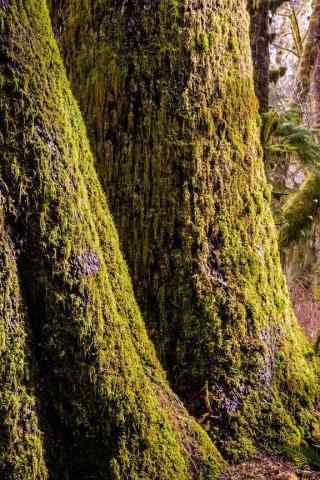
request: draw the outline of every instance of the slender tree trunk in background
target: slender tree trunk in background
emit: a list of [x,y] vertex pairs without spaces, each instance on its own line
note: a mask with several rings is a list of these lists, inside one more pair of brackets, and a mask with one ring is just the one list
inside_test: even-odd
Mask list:
[[71,94],[50,25],[46,3],[41,0],[1,0],[0,5],[0,157],[1,218],[0,223],[0,466],[1,478],[7,480],[44,480],[48,477],[53,480],[82,479],[211,479],[217,478],[222,461],[207,435],[187,413],[168,386],[148,338],[135,301],[127,270],[119,249],[118,238],[96,175],[81,116]]
[[269,106],[269,84],[270,54],[269,48],[270,40],[270,34],[269,27],[270,21],[269,16],[270,2],[266,1],[248,0],[248,9],[250,16],[250,36],[253,62],[255,91],[259,101],[260,109],[262,113],[267,111]]
[[313,127],[316,128],[320,128],[320,5],[319,7],[319,33],[318,31],[319,36],[316,43],[317,47],[317,52],[315,58],[314,70],[312,79],[311,84],[311,99]]
[[253,66],[253,72],[256,95],[259,101],[259,109],[260,113],[264,113],[268,111],[269,107],[270,87],[270,52],[271,32],[270,33],[271,15],[286,1],[282,0],[247,0],[247,6],[250,17],[250,38]]
[[316,360],[293,315],[279,258],[276,233],[269,206],[270,192],[266,182],[259,141],[258,112],[253,86],[246,2],[235,0],[207,0],[174,2],[170,0],[132,0],[119,4],[106,0],[101,3],[52,0],[52,16],[74,90],[82,108],[97,157],[97,167],[107,193],[133,277],[136,292],[152,337],[174,387],[226,454],[235,459],[260,447],[276,443],[299,446],[303,438],[310,439],[313,429],[315,397],[318,391]]
[[319,74],[318,72],[320,59],[319,52],[320,48],[320,1],[316,0],[314,4],[314,10],[310,19],[310,23],[308,32],[304,47],[304,51],[300,62],[298,74],[297,101],[303,106],[303,110],[308,109],[312,112],[307,111],[306,113],[311,124],[314,125],[315,121],[318,122],[320,103],[316,105],[312,97],[312,93],[316,93],[318,88],[315,81]]

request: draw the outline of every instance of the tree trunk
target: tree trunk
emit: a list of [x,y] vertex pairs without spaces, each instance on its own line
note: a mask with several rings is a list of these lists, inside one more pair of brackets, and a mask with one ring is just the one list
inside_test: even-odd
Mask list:
[[269,26],[270,22],[269,15],[270,5],[270,1],[266,1],[248,0],[248,10],[251,18],[250,25],[250,35],[253,63],[255,90],[259,103],[261,113],[268,111],[269,103],[269,82],[270,60],[270,53],[269,49],[270,41],[270,30]]
[[42,0],[0,0],[0,97],[1,105],[0,128],[0,190],[1,194],[0,249],[0,471],[4,480],[40,480],[51,479],[167,479],[216,479],[223,461],[206,434],[188,414],[168,386],[148,338],[135,301],[126,266],[120,254],[117,235],[93,166],[93,162],[81,117],[68,85],[58,50],[51,31],[46,3]]
[[317,365],[313,352],[298,326],[292,311],[284,277],[281,270],[276,233],[270,210],[270,192],[266,182],[259,141],[258,112],[253,86],[246,2],[235,0],[208,0],[175,2],[170,0],[130,0],[119,4],[106,0],[98,3],[52,0],[52,14],[73,87],[87,121],[89,132],[97,157],[97,167],[107,193],[133,277],[136,292],[152,337],[174,387],[226,454],[234,459],[268,445],[278,443],[297,447],[313,434],[314,406],[318,390]]
[[311,17],[307,36],[305,41],[304,50],[299,66],[297,91],[296,95],[298,103],[302,106],[302,109],[311,124],[319,126],[320,108],[320,96],[318,83],[319,81],[320,55],[319,51],[320,43],[320,1],[316,0],[314,6],[314,10]]

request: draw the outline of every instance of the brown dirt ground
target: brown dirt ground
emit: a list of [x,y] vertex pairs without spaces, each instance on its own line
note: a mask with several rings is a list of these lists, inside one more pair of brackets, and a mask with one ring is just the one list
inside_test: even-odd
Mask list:
[[227,471],[222,474],[219,480],[320,480],[320,473],[313,472],[309,467],[297,468],[288,462],[280,457],[274,456],[266,456],[260,455],[245,463],[235,466],[229,467]]

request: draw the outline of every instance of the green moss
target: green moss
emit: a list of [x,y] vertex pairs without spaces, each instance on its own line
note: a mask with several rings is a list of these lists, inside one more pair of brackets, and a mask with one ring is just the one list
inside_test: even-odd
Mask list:
[[210,44],[209,35],[205,33],[201,33],[199,39],[198,44],[200,49],[204,51],[204,52],[208,52],[210,47]]
[[319,301],[319,262],[317,249],[318,237],[318,213],[320,197],[319,195],[320,189],[319,176],[311,173],[302,186],[296,193],[289,196],[289,198],[278,215],[278,221],[280,225],[280,242],[282,257],[282,262],[289,281],[289,285],[294,285],[298,281],[302,281],[307,288],[310,296],[315,301]]
[[[0,119],[0,187],[4,194],[4,230],[13,246],[18,267],[11,294],[7,287],[10,283],[0,269],[0,291],[10,302],[2,308],[6,317],[0,316],[0,336],[2,349],[6,348],[7,337],[11,335],[10,325],[5,324],[20,282],[32,332],[32,353],[36,360],[35,388],[24,386],[23,372],[27,371],[28,363],[22,353],[24,346],[24,325],[12,334],[13,350],[5,351],[4,372],[0,366],[1,388],[6,387],[0,397],[8,411],[8,424],[13,433],[9,443],[1,428],[0,443],[6,446],[0,453],[0,464],[2,469],[14,468],[17,474],[7,478],[46,479],[46,467],[50,478],[105,479],[216,479],[223,463],[221,457],[206,434],[188,414],[169,387],[146,332],[134,296],[127,268],[120,251],[118,237],[95,171],[94,165],[81,115],[71,92],[51,28],[45,0],[13,1],[0,8],[4,26],[1,42],[1,58],[0,71],[8,84],[0,93],[2,113]],[[35,404],[40,404],[39,415],[43,436],[38,428]],[[97,82],[101,74],[98,70],[86,80]],[[12,259],[7,271],[13,278],[15,263]],[[12,373],[7,367],[7,355],[12,359]],[[16,386],[20,381],[22,394],[17,394]],[[95,91],[95,101],[104,91]],[[104,49],[102,54],[112,56],[109,49]],[[98,126],[101,119],[98,114],[94,120]],[[47,468],[42,458],[42,442]],[[10,379],[7,386],[5,379],[8,373]],[[15,87],[8,86],[13,78]],[[23,391],[28,387],[29,397]]]
[[276,452],[286,456],[294,463],[300,468],[304,468],[306,466],[310,466],[318,470],[320,467],[320,460],[319,449],[317,445],[312,447],[308,446],[303,446],[299,448],[290,447],[277,449]]
[[282,246],[285,247],[289,246],[292,242],[298,241],[301,237],[305,238],[309,236],[320,201],[320,181],[319,176],[315,174],[311,174],[296,194],[291,196],[288,201],[284,206],[281,213],[282,223],[283,223],[280,234],[280,238]]
[[30,328],[19,286],[17,268],[15,260],[16,253],[11,241],[5,232],[2,197],[0,196],[1,213],[0,220],[0,374],[0,423],[1,427],[0,440],[0,474],[2,478],[16,478],[44,480],[48,478],[44,457],[43,440],[43,434],[39,426],[38,411],[38,406],[35,393],[35,386],[34,363],[31,355],[30,340]]
[[[199,8],[186,1],[180,2],[179,15],[168,0],[159,0],[152,9],[144,1],[121,8],[105,0],[96,9],[88,8],[94,4],[88,0],[80,9],[77,2],[69,0],[67,10],[62,10],[65,2],[51,0],[57,32],[59,22],[65,26],[58,35],[74,91],[86,120],[91,141],[97,157],[97,167],[117,225],[124,253],[128,261],[136,292],[151,336],[174,387],[224,452],[235,460],[280,441],[284,444],[310,438],[318,388],[318,362],[307,355],[311,350],[294,317],[280,263],[276,232],[270,209],[270,191],[266,181],[259,138],[257,102],[253,90],[247,16],[244,3],[225,0],[214,6],[211,2],[200,2]],[[94,63],[96,48],[88,49],[98,34],[97,17],[103,24],[112,25],[100,41],[113,52],[112,62],[102,62],[99,80],[88,84],[86,73]],[[80,34],[74,42],[75,25],[81,25]],[[284,359],[278,362],[278,351]],[[82,52],[87,53],[84,64]]]

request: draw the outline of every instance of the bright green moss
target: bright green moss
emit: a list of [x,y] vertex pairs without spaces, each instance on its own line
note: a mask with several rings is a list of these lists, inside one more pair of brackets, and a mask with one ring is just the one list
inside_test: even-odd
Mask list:
[[205,33],[201,33],[199,39],[199,43],[198,41],[199,48],[205,52],[208,52],[210,47],[210,45],[209,36]]
[[283,225],[281,229],[281,242],[283,247],[288,246],[293,242],[302,238],[306,238],[309,234],[315,218],[317,210],[319,209],[320,201],[320,180],[318,175],[312,174],[305,182],[301,189],[296,194],[291,196],[288,202],[284,206],[282,210],[281,215]]
[[[120,252],[118,237],[96,174],[81,115],[69,87],[50,25],[46,2],[42,0],[13,1],[0,8],[4,24],[1,46],[0,72],[7,79],[0,95],[1,108],[0,127],[0,187],[4,194],[4,230],[12,243],[17,258],[18,278],[13,285],[11,298],[17,294],[19,280],[32,331],[32,350],[37,364],[36,388],[24,402],[24,409],[32,406],[22,419],[33,413],[36,394],[43,436],[37,429],[36,415],[27,423],[28,433],[22,437],[19,424],[14,425],[9,459],[0,451],[1,468],[9,468],[12,463],[19,473],[8,478],[30,480],[46,478],[46,468],[42,456],[42,442],[50,479],[102,479],[163,480],[216,479],[223,462],[208,436],[188,414],[169,388],[147,334],[136,303],[127,269]],[[0,316],[0,344],[4,350],[9,329]],[[16,347],[20,355],[18,368],[24,371],[28,364],[21,353],[24,330]],[[20,398],[15,392],[10,422],[17,422]],[[86,80],[97,82],[102,73],[89,69],[93,74]],[[0,295],[7,293],[7,283],[3,282],[0,271]],[[1,388],[6,385],[0,368]],[[94,102],[105,92],[95,92]],[[1,428],[0,444],[6,440]],[[104,49],[102,54],[112,56],[109,49]],[[94,120],[98,126],[101,119],[98,114]],[[6,316],[9,309],[5,304],[3,309]],[[12,276],[14,264],[8,270]],[[19,336],[15,331],[12,342]]]

